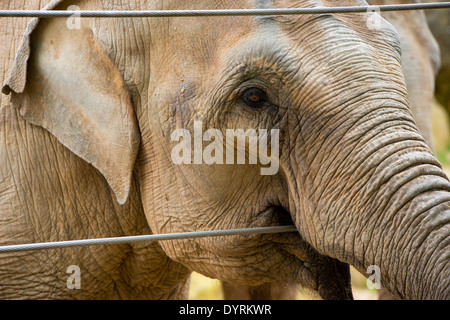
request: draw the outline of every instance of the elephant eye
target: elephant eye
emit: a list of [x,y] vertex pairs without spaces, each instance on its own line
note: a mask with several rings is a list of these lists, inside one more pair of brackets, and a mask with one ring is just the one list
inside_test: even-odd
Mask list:
[[263,90],[256,88],[252,88],[245,91],[242,96],[242,99],[245,104],[252,108],[261,108],[269,104],[269,102],[266,94]]

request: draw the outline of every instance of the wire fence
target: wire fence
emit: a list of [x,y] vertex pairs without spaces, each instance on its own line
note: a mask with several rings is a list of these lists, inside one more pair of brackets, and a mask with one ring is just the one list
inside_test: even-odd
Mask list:
[[[425,3],[367,6],[327,7],[301,8],[257,9],[200,10],[159,10],[137,11],[97,11],[43,10],[0,10],[0,17],[24,17],[47,18],[79,17],[84,18],[113,18],[150,17],[154,18],[161,17],[190,17],[213,16],[265,16],[288,15],[320,14],[377,12],[438,9],[450,8],[450,2],[442,2],[438,3]],[[294,225],[278,226],[253,228],[187,232],[181,233],[144,235],[89,239],[48,242],[23,244],[0,246],[0,253],[61,248],[96,245],[117,244],[145,241],[149,242],[158,241],[191,239],[204,237],[235,236],[292,232],[298,231]]]
[[148,17],[189,17],[212,16],[262,16],[320,14],[347,13],[361,13],[365,12],[378,11],[382,12],[387,11],[424,10],[450,8],[450,2],[442,2],[438,3],[425,3],[367,6],[328,7],[300,8],[259,9],[246,9],[202,10],[158,10],[136,11],[88,11],[46,10],[0,10],[0,17],[31,17],[44,18],[67,17],[104,18]]
[[104,238],[90,239],[62,241],[25,244],[2,246],[0,246],[0,253],[47,249],[64,248],[78,246],[103,245],[106,244],[117,244],[133,242],[149,241],[147,242],[170,240],[178,240],[198,238],[211,237],[238,235],[245,235],[266,234],[292,232],[297,231],[296,226],[290,225],[292,226],[278,226],[254,228],[220,230],[206,231],[186,232],[182,233],[162,234],[131,236]]

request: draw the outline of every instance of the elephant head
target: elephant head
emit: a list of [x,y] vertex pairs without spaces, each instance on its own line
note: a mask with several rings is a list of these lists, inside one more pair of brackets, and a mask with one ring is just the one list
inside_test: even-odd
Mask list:
[[[206,238],[160,242],[169,258],[205,275],[244,285],[255,285],[276,281],[290,281],[318,291],[323,298],[351,298],[348,263],[363,272],[373,264],[380,268],[382,285],[400,298],[448,298],[449,265],[448,252],[450,183],[417,128],[410,111],[402,69],[399,37],[392,25],[381,19],[379,29],[368,28],[367,14],[319,14],[298,16],[82,19],[79,28],[69,29],[65,19],[33,20],[29,25],[9,80],[4,88],[25,119],[50,131],[60,142],[103,174],[120,203],[126,202],[134,169],[147,222],[154,233],[165,233],[296,224],[297,233]],[[144,7],[127,1],[101,5],[92,0],[74,2],[82,9],[180,9],[211,8],[210,1],[148,1]],[[215,6],[227,8],[274,7],[336,5],[333,1],[286,1],[218,1]],[[53,1],[49,8],[64,9],[73,2]],[[362,5],[364,1],[347,0],[339,5]]]

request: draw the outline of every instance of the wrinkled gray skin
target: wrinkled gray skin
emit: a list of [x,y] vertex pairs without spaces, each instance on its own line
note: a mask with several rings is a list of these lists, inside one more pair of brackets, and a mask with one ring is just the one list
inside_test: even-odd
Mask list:
[[[435,88],[435,80],[438,72],[441,66],[441,56],[438,45],[428,27],[426,18],[423,11],[412,11],[408,12],[404,12],[395,16],[393,12],[389,13],[384,13],[384,15],[399,31],[402,48],[403,69],[407,87],[411,110],[416,121],[417,125],[430,147],[434,149],[432,133],[431,109],[434,98]],[[443,51],[442,57],[446,57],[449,52]],[[394,1],[383,1],[389,3]]]
[[[430,147],[434,149],[432,130],[431,112],[435,89],[435,79],[441,64],[439,47],[437,43],[429,29],[424,11],[405,11],[401,12],[383,12],[382,15],[395,27],[399,34],[400,38],[402,53],[402,65],[406,83],[410,108],[418,128]],[[399,3],[402,4],[423,2],[425,1],[393,0],[372,0],[368,3],[375,5],[383,5]]]
[[[425,15],[423,11],[399,11],[395,12],[382,12],[382,16],[395,27],[400,37],[402,56],[402,67],[407,89],[409,105],[418,129],[432,150],[434,149],[432,130],[431,112],[434,96],[436,72],[440,71],[437,83],[438,89],[438,98],[445,96],[445,87],[449,82],[444,79],[448,68],[450,55],[444,53],[441,60],[439,47],[429,29]],[[296,299],[296,290],[288,289],[289,284],[277,284],[272,287],[266,284],[260,287],[250,288],[240,286],[234,288],[228,284],[224,284],[224,294],[226,298],[232,299],[236,297],[243,299]],[[446,10],[430,10],[427,14],[434,34],[437,34],[437,39],[444,47],[442,52],[447,53],[446,41],[450,43],[447,31]],[[416,3],[422,1],[402,0],[370,0],[369,5],[382,5]],[[379,292],[380,299],[391,299],[394,297],[387,291],[382,288]]]
[[[83,19],[81,29],[69,30],[64,19],[52,19],[30,24],[20,47],[23,22],[12,20],[2,21],[2,40],[12,45],[2,52],[2,76],[6,81],[2,103],[0,244],[7,244],[127,235],[295,224],[299,233],[184,240],[147,244],[91,247],[2,255],[0,283],[2,298],[184,298],[190,270],[229,282],[252,286],[274,281],[299,283],[328,299],[351,298],[348,263],[363,273],[370,264],[380,266],[382,285],[398,297],[414,299],[450,299],[448,251],[450,184],[411,117],[401,65],[399,36],[391,25],[384,21],[381,33],[367,30],[365,16],[352,14],[266,18],[247,17],[155,19]],[[280,129],[280,171],[275,176],[261,176],[258,165],[174,165],[170,158],[172,131],[178,128],[192,129],[193,120],[202,120],[205,128]],[[304,6],[319,5],[314,1],[237,1],[230,3],[203,1],[127,2],[123,5],[90,1],[75,1],[82,9],[152,9]],[[241,94],[254,86],[266,91],[271,106],[255,110],[243,102]],[[67,266],[81,266],[81,290],[67,290]],[[363,1],[340,1],[339,5],[357,5]],[[56,3],[55,8],[65,9],[71,2]],[[331,7],[337,1],[320,1]]]
[[[441,60],[439,47],[428,26],[424,11],[404,11],[402,12],[383,12],[382,15],[395,27],[399,34],[400,38],[402,53],[402,64],[408,96],[408,100],[413,117],[419,130],[429,146],[434,151],[434,147],[432,129],[432,108],[435,90],[435,81],[438,71],[441,66]],[[417,3],[423,1],[412,1],[404,0],[400,1],[386,0],[372,0],[368,3],[375,5],[383,5],[399,3]],[[379,295],[379,299],[386,300],[397,299],[383,288],[378,291]]]

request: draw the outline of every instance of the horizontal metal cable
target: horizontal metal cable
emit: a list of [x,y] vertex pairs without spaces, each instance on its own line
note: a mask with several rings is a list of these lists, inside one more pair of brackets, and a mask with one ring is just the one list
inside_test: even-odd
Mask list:
[[64,248],[68,247],[83,246],[98,245],[115,244],[135,242],[146,241],[152,242],[155,241],[174,240],[198,238],[203,237],[212,237],[238,235],[246,235],[280,233],[297,231],[296,226],[290,225],[292,226],[279,226],[252,228],[204,231],[167,234],[159,234],[132,236],[101,238],[51,242],[36,243],[0,246],[0,253],[47,249]]
[[131,17],[187,17],[210,16],[241,16],[280,15],[320,14],[333,13],[353,13],[373,11],[393,11],[416,10],[437,9],[450,8],[450,2],[443,2],[439,3],[424,3],[404,4],[371,6],[358,6],[336,7],[293,8],[265,9],[240,9],[196,10],[159,10],[137,11],[76,11],[54,10],[0,10],[0,17],[36,17],[41,18],[64,17],[69,17],[73,16],[80,17],[102,17],[106,18]]

